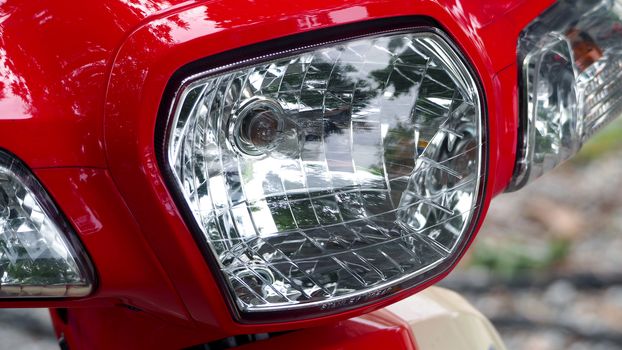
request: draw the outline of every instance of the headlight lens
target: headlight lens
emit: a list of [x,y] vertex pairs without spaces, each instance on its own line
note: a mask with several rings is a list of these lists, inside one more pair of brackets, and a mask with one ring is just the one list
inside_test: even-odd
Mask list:
[[302,308],[329,310],[353,307],[424,281],[446,270],[456,259],[472,231],[481,201],[480,189],[484,168],[482,111],[478,85],[457,53],[440,34],[430,32],[399,32],[317,46],[239,68],[206,72],[183,83],[174,102],[164,158],[175,184],[209,246],[238,309],[243,313]]
[[594,132],[622,113],[622,0],[565,0],[557,3],[527,27],[521,35],[518,45],[518,51],[523,89],[521,95],[523,106],[521,115],[523,135],[520,141],[518,162],[510,190],[518,189],[575,154]]
[[27,297],[73,297],[86,296],[91,292],[93,281],[92,270],[84,253],[80,250],[81,246],[42,187],[24,165],[7,153],[0,151],[0,298]]

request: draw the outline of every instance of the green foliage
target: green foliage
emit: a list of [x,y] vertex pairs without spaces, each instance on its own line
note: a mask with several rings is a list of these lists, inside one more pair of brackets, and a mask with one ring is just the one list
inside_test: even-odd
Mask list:
[[536,270],[548,269],[552,266],[561,262],[567,255],[572,242],[561,239],[553,239],[543,242],[538,242],[538,246],[524,242],[509,241],[508,236],[503,238],[503,242],[498,242],[491,239],[487,240],[483,240],[474,247],[473,257],[471,263],[472,265],[485,267],[500,277],[511,278],[523,274],[532,273]]
[[622,117],[612,123],[596,134],[595,134],[593,138],[585,144],[579,154],[572,159],[572,164],[579,165],[585,165],[598,158],[608,153],[618,150],[622,150]]

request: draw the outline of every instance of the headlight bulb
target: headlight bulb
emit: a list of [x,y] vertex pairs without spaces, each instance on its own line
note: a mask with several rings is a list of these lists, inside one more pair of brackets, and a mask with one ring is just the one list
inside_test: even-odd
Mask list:
[[230,139],[237,151],[247,156],[263,156],[267,155],[275,157],[284,156],[290,157],[298,154],[300,147],[300,134],[296,124],[287,117],[285,112],[279,103],[272,99],[261,97],[253,97],[241,103],[230,124]]

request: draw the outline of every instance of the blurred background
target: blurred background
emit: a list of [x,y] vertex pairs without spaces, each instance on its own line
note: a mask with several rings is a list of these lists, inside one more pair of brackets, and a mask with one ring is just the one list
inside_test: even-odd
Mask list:
[[[474,244],[455,271],[440,284],[462,294],[491,320],[500,332],[509,350],[537,350],[622,349],[622,119],[609,126],[587,144],[579,155],[556,170],[516,193],[502,195],[493,201],[485,223]],[[46,310],[0,310],[0,348],[29,350],[42,349],[58,349]]]
[[474,244],[459,266],[442,284],[462,294],[491,320],[500,332],[509,349],[523,350],[570,349],[622,349],[622,121],[618,121],[603,130],[583,148],[578,156],[518,192],[502,195],[493,200],[487,219]]

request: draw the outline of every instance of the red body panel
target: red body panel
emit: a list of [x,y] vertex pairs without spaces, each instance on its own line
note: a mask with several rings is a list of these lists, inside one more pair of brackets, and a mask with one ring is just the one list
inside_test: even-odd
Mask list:
[[68,166],[105,167],[102,117],[106,83],[111,62],[115,51],[126,35],[146,17],[170,7],[177,1],[146,1],[134,5],[111,1],[94,3],[49,1],[31,2],[9,0],[0,3],[0,120],[2,124],[0,131],[1,145],[26,161],[30,167],[55,167]]
[[[516,44],[519,31],[553,1],[513,0],[496,1],[428,0],[355,0],[308,0],[286,3],[274,0],[221,0],[200,2],[156,1],[133,1],[73,4],[52,1],[18,4],[9,1],[0,4],[0,147],[13,152],[31,167],[74,226],[95,265],[99,284],[93,296],[77,301],[2,302],[2,306],[84,307],[69,311],[68,324],[55,317],[57,328],[74,347],[117,347],[121,344],[152,344],[158,347],[179,347],[206,342],[237,334],[250,334],[321,326],[326,334],[350,334],[333,340],[343,342],[343,348],[404,337],[398,322],[369,322],[362,319],[342,321],[374,310],[417,292],[410,289],[374,305],[316,319],[267,325],[240,324],[234,320],[196,244],[180,216],[164,183],[156,161],[154,133],[161,97],[172,74],[187,63],[222,52],[286,36],[358,22],[402,16],[417,16],[435,21],[454,40],[474,68],[484,88],[488,118],[489,167],[483,216],[493,196],[504,190],[513,172],[517,133],[517,85]],[[313,341],[320,345],[332,338],[318,336],[317,330],[305,330],[278,337],[268,341],[278,347],[290,342]],[[353,343],[359,339],[369,339],[369,343]]]
[[[107,307],[77,309],[73,310],[66,325],[52,312],[57,334],[65,339],[71,348],[98,349],[176,349],[204,342],[206,338],[200,329],[161,320],[149,314],[123,309],[115,309]],[[275,336],[269,339],[243,345],[236,349],[252,350],[267,349],[275,350],[296,348],[302,350],[396,349],[414,350],[416,346],[409,325],[386,310],[379,310],[359,317],[335,322],[322,326],[308,328]]]
[[339,350],[378,349],[415,350],[416,346],[409,326],[390,312],[383,310],[378,311],[355,318],[329,324],[325,326],[304,329],[275,337],[265,342],[257,342],[242,346],[239,350],[259,350],[268,348],[272,350],[288,350],[294,347],[301,350]]

